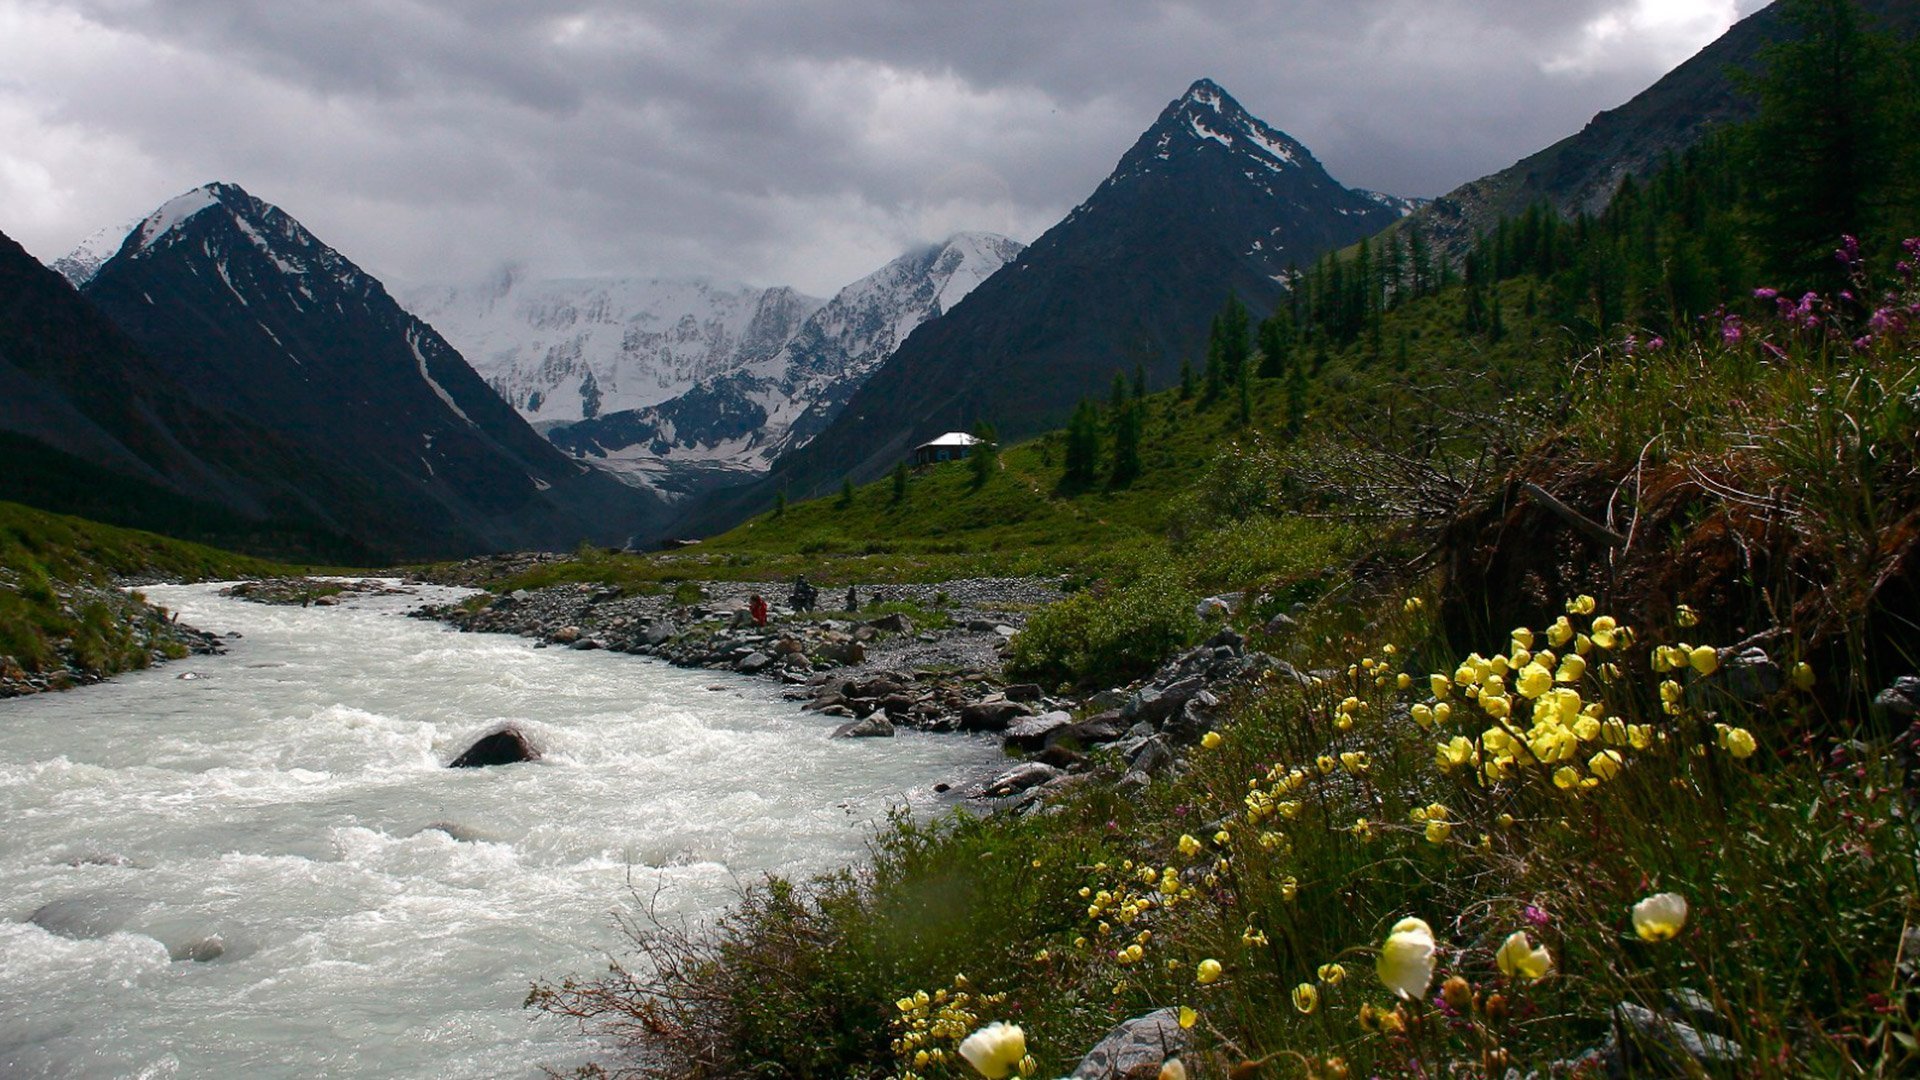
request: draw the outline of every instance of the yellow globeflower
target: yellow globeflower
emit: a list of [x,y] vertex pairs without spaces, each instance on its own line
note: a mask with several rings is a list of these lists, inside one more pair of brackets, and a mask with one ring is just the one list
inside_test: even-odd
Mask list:
[[1589,771],[1601,780],[1611,780],[1618,775],[1623,759],[1617,750],[1607,749],[1594,754],[1588,761]]
[[1555,681],[1563,683],[1574,683],[1583,678],[1588,664],[1583,656],[1575,653],[1568,655],[1561,660],[1558,670],[1555,674]]
[[1794,664],[1790,673],[1790,677],[1794,686],[1803,691],[1810,690],[1816,681],[1815,673],[1810,664],[1802,661]]
[[1503,943],[1495,956],[1499,969],[1510,978],[1540,979],[1551,969],[1551,956],[1546,947],[1532,947],[1526,931],[1515,931]]
[[1591,615],[1596,607],[1596,601],[1592,596],[1583,594],[1569,601],[1566,606],[1567,614],[1584,615]]
[[959,1046],[959,1053],[970,1065],[989,1080],[1001,1080],[1015,1072],[1026,1055],[1024,1032],[1018,1025],[996,1022],[971,1033]]
[[1434,698],[1441,700],[1445,699],[1451,691],[1452,682],[1445,675],[1435,673],[1429,676],[1431,693]]
[[1224,742],[1223,738],[1218,732],[1212,731],[1208,731],[1202,736],[1201,745],[1207,749],[1216,749]]
[[1570,766],[1562,766],[1555,770],[1552,776],[1553,783],[1558,787],[1565,790],[1574,788],[1578,786],[1580,779],[1578,772]]
[[1331,986],[1341,985],[1346,976],[1346,971],[1343,965],[1336,963],[1328,963],[1319,966],[1316,972],[1317,978]]
[[1569,620],[1563,615],[1548,627],[1547,634],[1550,644],[1556,648],[1563,646],[1574,637],[1575,632]]
[[1198,1012],[1191,1007],[1182,1005],[1178,1013],[1178,1021],[1181,1028],[1190,1029],[1194,1027],[1198,1018]]
[[1196,838],[1189,834],[1183,834],[1178,841],[1179,851],[1184,855],[1191,858],[1199,853],[1202,849],[1202,845]]
[[1530,649],[1533,643],[1534,637],[1532,629],[1523,626],[1514,629],[1509,636],[1518,649]]
[[1436,946],[1429,925],[1419,918],[1404,918],[1394,925],[1382,948],[1376,963],[1376,973],[1389,991],[1405,999],[1416,1000],[1423,996],[1432,979],[1435,963]]
[[1675,617],[1677,625],[1684,629],[1697,625],[1700,619],[1696,610],[1685,604],[1679,604],[1675,610]]
[[1752,755],[1757,749],[1757,744],[1753,735],[1744,727],[1733,727],[1721,734],[1719,743],[1736,758],[1744,759]]
[[1445,843],[1449,837],[1452,830],[1452,824],[1444,820],[1429,820],[1425,826],[1424,835],[1429,842],[1437,845]]
[[1319,1001],[1319,993],[1316,987],[1310,983],[1302,982],[1293,989],[1291,997],[1294,1007],[1303,1014],[1311,1014],[1317,1008]]
[[1202,960],[1196,967],[1195,979],[1199,985],[1209,985],[1218,980],[1222,973],[1222,966],[1216,959],[1208,958]]
[[1536,663],[1528,663],[1519,673],[1516,683],[1516,688],[1523,697],[1530,699],[1537,699],[1552,688],[1555,680],[1554,673],[1546,667]]
[[1688,915],[1688,902],[1678,893],[1667,892],[1650,895],[1633,905],[1631,912],[1634,928],[1639,937],[1650,942],[1662,942],[1675,937],[1683,927]]
[[1595,618],[1591,625],[1590,637],[1594,645],[1602,649],[1612,649],[1618,640],[1619,630],[1616,620],[1611,617],[1602,615]]
[[1691,650],[1688,660],[1693,669],[1703,676],[1710,676],[1716,671],[1719,665],[1719,659],[1717,651],[1710,646],[1702,645]]

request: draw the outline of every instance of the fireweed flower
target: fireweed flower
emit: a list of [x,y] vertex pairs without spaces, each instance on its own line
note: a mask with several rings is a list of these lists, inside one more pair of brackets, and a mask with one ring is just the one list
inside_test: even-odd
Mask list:
[[1688,905],[1686,899],[1678,893],[1666,892],[1651,895],[1634,904],[1631,910],[1632,921],[1637,935],[1647,942],[1662,942],[1675,937],[1684,926],[1688,915]]
[[960,1055],[975,1069],[990,1080],[1001,1080],[1017,1070],[1026,1054],[1024,1031],[1017,1025],[996,1022],[971,1033],[958,1047]]
[[1522,978],[1536,980],[1546,975],[1552,966],[1551,954],[1544,946],[1536,947],[1531,945],[1526,931],[1522,930],[1509,935],[1496,954],[1496,961],[1501,972],[1511,978]]
[[1421,919],[1410,917],[1396,923],[1384,943],[1376,963],[1376,973],[1388,990],[1405,999],[1416,1000],[1423,996],[1431,982],[1436,961],[1436,947],[1430,927]]

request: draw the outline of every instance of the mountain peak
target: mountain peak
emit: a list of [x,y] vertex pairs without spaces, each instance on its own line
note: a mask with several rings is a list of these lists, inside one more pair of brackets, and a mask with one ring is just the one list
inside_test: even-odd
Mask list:
[[1196,80],[1179,100],[1178,105],[1194,104],[1217,110],[1224,108],[1242,112],[1240,105],[1217,83],[1206,76]]

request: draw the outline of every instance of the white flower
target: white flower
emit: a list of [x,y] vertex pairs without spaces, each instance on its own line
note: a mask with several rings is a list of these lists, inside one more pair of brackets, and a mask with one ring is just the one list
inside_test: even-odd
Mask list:
[[1436,948],[1430,927],[1422,920],[1410,917],[1401,920],[1393,926],[1377,960],[1376,971],[1383,984],[1392,992],[1406,999],[1417,999],[1423,996],[1432,979],[1436,961],[1435,954]]
[[1018,1025],[996,1022],[976,1031],[963,1040],[958,1049],[961,1056],[988,1080],[1001,1080],[1013,1073],[1026,1053],[1024,1032]]
[[1685,924],[1688,913],[1688,902],[1680,894],[1668,892],[1651,895],[1636,903],[1631,910],[1633,925],[1638,936],[1649,942],[1667,941],[1677,935]]
[[1515,931],[1503,943],[1495,956],[1499,969],[1510,977],[1524,977],[1528,979],[1538,979],[1546,975],[1551,968],[1551,955],[1544,946],[1536,947],[1532,946],[1526,931]]

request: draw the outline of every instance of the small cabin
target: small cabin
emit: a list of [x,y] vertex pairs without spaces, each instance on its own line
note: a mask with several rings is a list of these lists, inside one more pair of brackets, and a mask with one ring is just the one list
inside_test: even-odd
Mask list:
[[914,466],[920,466],[966,458],[971,452],[972,448],[983,440],[963,432],[948,432],[914,448]]

